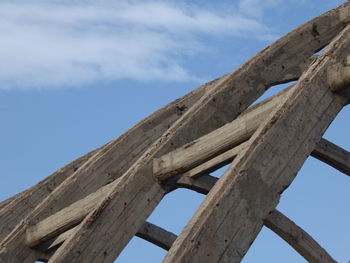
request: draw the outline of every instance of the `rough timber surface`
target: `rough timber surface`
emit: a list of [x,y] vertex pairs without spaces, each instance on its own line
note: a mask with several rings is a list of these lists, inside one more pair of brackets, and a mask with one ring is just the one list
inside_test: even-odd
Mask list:
[[265,220],[265,225],[268,227],[281,237],[293,247],[301,255],[309,262],[314,263],[336,263],[336,261],[307,233],[284,215],[277,210],[273,210]]
[[[213,81],[166,106],[141,122],[131,129],[125,134],[108,144],[97,154],[87,162],[68,179],[58,187],[37,206],[28,216],[24,221],[19,221],[18,225],[14,228],[12,233],[0,242],[0,262],[3,257],[14,257],[18,258],[23,262],[32,262],[38,258],[38,252],[28,247],[25,243],[25,236],[27,227],[40,221],[58,211],[81,199],[97,190],[102,186],[107,184],[118,178],[143,152],[148,146],[168,128],[168,126],[181,116],[198,98],[202,96],[206,89],[217,81]],[[15,213],[11,216],[6,218],[6,220],[18,220]],[[98,178],[94,175],[99,174]]]
[[[349,54],[350,42],[350,27],[346,27],[333,41],[319,58],[314,62],[288,94],[284,103],[278,107],[254,134],[246,151],[237,156],[235,164],[228,169],[215,185],[202,204],[176,241],[165,258],[164,262],[240,262],[259,232],[268,213],[274,209],[278,203],[280,195],[289,185],[307,157],[312,151],[326,129],[331,122],[346,103],[347,99],[332,92],[328,86],[325,72],[328,67],[342,60]],[[209,243],[205,241],[213,240]]]
[[[253,58],[236,71],[194,92],[182,99],[166,107],[139,124],[86,162],[82,167],[60,185],[27,217],[14,228],[11,236],[7,236],[0,244],[0,262],[16,262],[32,262],[37,258],[37,253],[25,245],[25,233],[28,225],[34,225],[54,213],[94,192],[124,174],[113,190],[85,220],[78,226],[77,230],[52,258],[51,262],[65,262],[75,260],[87,262],[96,256],[107,262],[111,262],[140,227],[167,190],[152,177],[152,158],[160,156],[206,134],[232,120],[245,109],[268,88],[272,85],[298,79],[312,55],[330,42],[345,26],[349,19],[349,3],[342,6],[323,15],[300,27],[272,45]],[[121,225],[127,230],[123,233],[117,231]],[[109,232],[117,233],[110,239]],[[92,243],[96,243],[96,248],[89,247]],[[117,240],[119,245],[114,246]],[[145,151],[151,145],[150,150]],[[162,134],[161,138],[156,140]]]
[[[154,179],[152,173],[152,158],[160,156],[179,146],[215,129],[230,121],[246,108],[271,85],[295,79],[300,75],[299,65],[314,53],[326,44],[344,27],[344,23],[347,18],[339,15],[349,6],[346,5],[318,18],[307,25],[290,34],[262,52],[236,71],[218,83],[176,122],[169,129],[160,139],[149,148],[146,152],[121,179],[119,183],[111,193],[95,210],[91,212],[79,226],[78,231],[68,240],[62,246],[52,258],[51,262],[63,262],[69,260],[89,262],[92,257],[98,257],[107,262],[112,262],[146,219],[161,199],[165,191]],[[319,35],[312,34],[316,22]],[[125,228],[123,233],[116,231],[121,227]],[[117,233],[111,236],[110,232]],[[298,75],[294,74],[297,69]]]

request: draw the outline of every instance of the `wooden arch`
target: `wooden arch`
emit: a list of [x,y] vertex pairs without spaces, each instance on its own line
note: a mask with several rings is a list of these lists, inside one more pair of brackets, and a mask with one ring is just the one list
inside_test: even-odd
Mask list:
[[[7,200],[0,203],[0,263],[34,262],[38,260],[52,262],[113,262],[134,235],[141,237],[169,251],[163,262],[240,262],[263,226],[267,226],[285,240],[309,262],[336,262],[312,237],[276,209],[281,193],[290,185],[307,157],[311,155],[350,176],[350,154],[346,151],[321,137],[337,114],[349,102],[350,66],[350,3],[348,2],[299,27],[259,53],[236,70],[198,88],[192,92],[164,107],[139,123],[117,139],[74,161],[31,188]],[[208,195],[179,237],[145,221],[166,194],[180,187],[185,187]],[[291,81],[298,81],[278,94],[254,106],[247,108],[271,86]],[[209,173],[235,160],[219,180]],[[325,47],[321,55],[314,55]]]

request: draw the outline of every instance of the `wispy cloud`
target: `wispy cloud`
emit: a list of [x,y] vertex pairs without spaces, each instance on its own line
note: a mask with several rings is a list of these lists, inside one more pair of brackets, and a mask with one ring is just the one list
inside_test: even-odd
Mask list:
[[[236,14],[229,14],[223,9],[202,8],[181,2],[165,1],[132,1],[122,0],[118,1],[106,0],[97,1],[87,0],[77,0],[73,1],[61,0],[52,1],[36,0],[21,1],[15,0],[1,0],[0,8],[0,89],[19,88],[52,88],[78,86],[95,83],[99,81],[110,81],[122,79],[130,79],[142,81],[198,81],[198,77],[193,75],[180,63],[185,57],[201,55],[210,48],[204,40],[225,37],[247,37],[262,40],[272,37],[270,30],[256,18],[264,11],[254,10],[256,15],[250,17],[247,12],[255,0],[241,1]],[[278,0],[268,0],[272,3]]]

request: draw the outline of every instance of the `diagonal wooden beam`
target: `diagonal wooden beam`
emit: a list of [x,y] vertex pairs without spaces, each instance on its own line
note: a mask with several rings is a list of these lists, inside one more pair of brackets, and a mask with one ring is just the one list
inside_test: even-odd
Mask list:
[[[309,234],[277,210],[272,211],[264,221],[264,224],[291,245],[303,257],[310,262],[321,263],[334,263],[336,262]],[[178,236],[176,235],[146,221],[135,235],[158,246],[168,251]],[[58,236],[58,237],[43,244],[39,248],[40,250],[49,252],[58,247],[76,231],[78,227],[74,227]],[[201,188],[200,192],[204,194],[208,193],[217,180],[217,178],[212,178],[205,176],[200,177],[203,182],[207,181],[204,186],[200,185],[196,187]],[[49,256],[44,260],[48,261],[50,257],[52,253],[49,253]]]
[[322,139],[317,145],[315,149],[311,154],[314,157],[324,162],[333,167],[341,172],[350,176],[350,153],[342,148],[325,139]]
[[[108,185],[103,187],[94,193],[39,222],[35,225],[27,229],[26,240],[28,246],[33,247],[62,233],[73,226],[81,222],[86,215],[111,191],[113,185]],[[246,138],[247,131],[246,126],[252,127],[250,129],[254,132],[262,122],[285,95],[286,90],[264,101],[250,109],[239,118],[245,120],[245,126],[237,126],[235,121],[215,131],[196,140],[196,143],[191,143],[174,151],[181,153],[177,156],[189,156],[182,152],[190,151],[191,155],[197,154],[202,158],[200,150],[191,148],[195,145],[201,150],[207,144],[210,151],[216,148],[211,146],[218,140],[220,146],[225,145],[222,142],[223,138],[228,138],[226,134],[232,134],[231,130]],[[180,176],[180,178],[175,180],[176,187],[182,187],[194,190],[201,193],[206,193],[216,183],[216,178],[207,175],[203,176],[203,173],[208,173],[230,162],[236,156],[246,148],[249,142],[245,142],[188,171]],[[323,158],[328,158],[328,160],[334,160],[335,154],[332,154],[324,148],[331,147],[335,153],[335,146],[322,138],[312,153],[322,153]],[[186,157],[182,159],[188,163],[190,167],[194,166],[196,158],[189,163]],[[171,160],[174,160],[173,152],[164,155]],[[156,161],[164,159],[163,156]],[[251,131],[248,131],[250,137]],[[222,134],[226,136],[219,136]]]
[[[184,139],[190,141],[217,128],[217,117],[227,115],[227,121],[231,121],[239,112],[243,110],[268,87],[268,84],[282,72],[281,62],[286,62],[286,57],[293,65],[300,58],[295,50],[295,39],[281,40],[270,47],[275,48],[274,52],[264,51],[247,64],[221,82],[210,92],[203,97],[151,147],[147,151],[121,179],[108,197],[104,199],[98,207],[87,216],[79,226],[79,230],[68,240],[62,245],[52,258],[51,262],[63,262],[68,260],[88,262],[93,254],[108,262],[112,262],[135,233],[159,202],[166,191],[154,181],[152,170],[152,159],[160,156],[179,146]],[[292,41],[294,46],[292,52],[293,56],[289,56],[288,46]],[[110,232],[115,232],[122,227],[123,231],[111,236]],[[274,74],[269,74],[271,69],[275,70]],[[338,21],[339,17],[333,19],[333,22]],[[307,46],[303,42],[303,50]],[[324,28],[330,28],[328,23]],[[270,64],[271,60],[276,67]],[[297,36],[302,37],[298,31]],[[282,53],[276,53],[277,49]],[[308,29],[313,28],[310,24]],[[116,246],[109,245],[117,243]],[[240,87],[239,90],[233,87]],[[328,18],[333,17],[328,14]]]
[[230,149],[234,149],[232,154],[236,155],[242,149],[234,147],[249,139],[256,130],[260,124],[284,97],[286,91],[283,91],[271,98],[243,114],[231,122],[206,135],[199,138],[173,151],[153,160],[153,174],[161,181],[187,171],[197,166],[206,162],[216,156]]
[[[186,125],[194,118],[182,118],[175,126],[181,126],[189,128],[187,133],[183,132],[176,140],[170,140],[178,130],[173,128],[157,142],[157,148],[163,148],[158,154],[163,154],[205,134],[227,122],[231,121],[237,114],[243,110],[269,86],[298,78],[303,67],[301,65],[306,62],[308,57],[325,45],[344,27],[344,23],[348,21],[348,17],[344,15],[348,12],[348,4],[343,6],[324,15],[301,27],[277,43],[271,46],[234,73],[212,86],[214,91],[208,88],[204,90],[211,94],[199,102],[204,104],[191,109],[191,116],[196,115],[195,121],[192,125]],[[36,209],[28,219],[34,223],[93,192],[112,178],[116,178],[121,174],[110,173],[109,169],[116,168],[115,156],[119,156],[120,150],[115,150],[116,142],[109,150],[87,165],[68,182],[62,186]],[[148,175],[143,177],[141,171],[137,176],[135,171],[139,169],[148,170],[145,166],[140,167],[141,163],[148,163],[147,159],[152,159],[154,151],[154,147],[130,170],[123,184],[128,182],[122,192],[117,191],[121,197],[119,207],[124,207],[125,201],[130,199],[130,189],[142,191],[144,201],[154,196],[153,203],[142,210],[139,218],[131,220],[130,228],[140,225],[144,217],[148,215],[162,196],[162,191],[153,183],[153,178]],[[26,224],[20,224],[16,229],[16,234],[6,240],[1,244],[4,249],[0,251],[0,257],[10,254],[20,258],[23,262],[31,260],[31,252],[23,244]],[[134,230],[128,229],[117,248],[107,248],[111,253],[107,253],[107,260],[115,256],[133,235]],[[95,222],[110,201],[105,201],[85,223]],[[119,220],[125,221],[125,214],[137,208],[139,195],[130,205],[127,201],[129,208],[124,210],[123,215]],[[130,181],[143,179],[143,187],[138,189],[134,188]],[[316,23],[319,35],[316,39],[311,33]],[[130,163],[124,164],[121,159],[124,169],[128,168]],[[99,175],[98,180],[93,177],[96,171]],[[123,158],[131,156],[131,154],[121,154]],[[240,93],[238,87],[244,91],[245,95]],[[113,195],[106,199],[110,200],[116,192],[115,190]],[[66,251],[60,256],[65,257]],[[127,135],[120,140],[126,140]],[[73,244],[67,244],[66,249]],[[164,146],[166,141],[168,145]],[[171,143],[175,144],[170,147]],[[251,74],[247,74],[250,70]],[[109,166],[113,163],[113,167]],[[101,233],[105,231],[97,231]]]
[[[148,222],[145,222],[135,235],[149,242],[166,250],[169,250],[171,246],[177,237],[176,235],[158,226]],[[44,252],[49,253],[53,250],[57,249],[64,241],[74,234],[78,227],[74,227],[59,235],[53,239],[43,243],[37,248]]]
[[[292,89],[284,101],[259,128],[250,140],[250,144],[244,152],[237,156],[235,162],[217,182],[193,217],[175,242],[164,260],[165,263],[172,262],[240,262],[263,225],[263,219],[275,208],[279,201],[280,195],[290,184],[307,157],[312,151],[328,126],[346,103],[347,99],[332,92],[329,88],[325,74],[328,67],[343,60],[349,54],[350,46],[350,27],[348,26],[332,42],[318,59],[311,66]],[[227,229],[233,229],[229,233]]]
[[291,246],[302,256],[309,262],[318,263],[336,263],[336,261],[315,241],[309,234],[280,212],[277,210],[273,210],[264,221],[265,225],[273,231],[282,238]]
[[[11,222],[12,226],[8,230],[10,234],[2,240],[0,238],[0,261],[3,254],[4,259],[9,253],[10,257],[15,257],[19,258],[21,262],[32,262],[37,259],[37,251],[29,248],[25,243],[26,230],[28,226],[29,221],[31,226],[40,221],[96,191],[100,188],[118,178],[128,169],[130,165],[142,155],[146,148],[170,126],[174,122],[182,116],[188,109],[194,103],[205,93],[206,89],[215,84],[217,79],[209,83],[164,107],[136,125],[117,139],[109,143],[93,158],[86,162],[82,168],[74,172],[70,178],[66,180],[51,193],[46,195],[40,199],[40,203],[36,208],[31,207],[30,212],[26,218],[26,214],[22,214],[23,218],[18,216],[21,212],[19,207],[14,207],[14,213],[3,213],[4,217],[0,217],[0,226],[6,227],[6,222]],[[40,189],[48,189],[44,187]]]

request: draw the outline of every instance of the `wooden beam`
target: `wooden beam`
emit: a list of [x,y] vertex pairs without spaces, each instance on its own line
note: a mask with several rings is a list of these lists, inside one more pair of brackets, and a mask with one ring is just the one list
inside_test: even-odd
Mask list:
[[[340,21],[342,29],[344,18],[339,17],[339,9],[333,13],[328,13],[322,22],[326,22],[327,26],[320,24],[317,39],[313,36],[306,36],[315,25],[310,24],[302,29],[308,30],[302,35],[300,30],[279,41],[272,45],[236,71],[220,82],[204,96],[175,123],[144,154],[124,175],[108,197],[104,199],[96,209],[89,214],[79,226],[79,230],[68,240],[62,245],[52,258],[52,262],[63,262],[68,260],[88,262],[94,254],[107,262],[112,262],[140,227],[160,201],[166,191],[154,179],[152,171],[152,160],[178,147],[220,127],[223,123],[231,121],[260,95],[272,84],[282,80],[281,76],[289,76],[293,68],[288,65],[299,65],[302,60],[312,55],[310,51],[317,45],[318,46],[333,33]],[[123,228],[123,232],[116,232],[119,228]],[[115,246],[110,245],[119,243]]]
[[[34,247],[45,241],[49,240],[58,235],[64,232],[74,226],[80,223],[87,214],[96,207],[101,200],[109,193],[112,188],[112,185],[108,185],[103,187],[97,191],[63,209],[58,212],[39,222],[33,226],[29,227],[26,232],[26,244],[30,247]],[[116,183],[121,179],[117,179],[114,183]]]
[[302,256],[309,262],[316,263],[336,263],[336,261],[315,241],[307,232],[302,229],[280,212],[277,210],[275,210],[269,214],[269,215],[264,221],[265,225],[286,241],[288,243]]
[[[150,160],[154,157],[158,157],[217,128],[233,119],[268,88],[272,85],[297,79],[302,71],[307,58],[329,42],[345,25],[348,20],[347,16],[342,15],[348,13],[349,5],[344,5],[326,14],[301,27],[265,50],[235,72],[220,80],[210,88],[203,90],[209,93],[176,122],[173,120],[169,123],[174,123],[173,127],[148,150],[129,170],[124,179],[88,218],[82,223],[78,232],[62,247],[59,255],[54,260],[64,259],[71,260],[71,253],[76,254],[77,249],[81,251],[90,251],[85,255],[87,260],[91,259],[90,254],[96,251],[109,262],[115,257],[134,234],[134,228],[140,227],[145,218],[149,215],[161,198],[164,191],[156,185],[152,176]],[[134,158],[133,153],[143,152],[138,148],[134,148],[128,154],[122,151],[120,144],[114,143],[112,147],[98,158],[88,164],[68,182],[41,204],[27,220],[31,221],[35,224],[55,212],[95,191],[111,179],[120,176],[117,171],[127,170],[131,163],[124,158]],[[16,234],[1,244],[0,258],[7,253],[11,253],[23,261],[30,260],[30,252],[23,243],[26,228],[26,224],[22,224],[17,227]],[[120,241],[117,247],[105,246],[102,236],[111,230],[102,228],[108,218],[118,218],[112,225],[115,231],[121,226],[125,226],[125,233],[116,235],[112,238]],[[80,249],[86,238],[100,240],[93,249],[88,248]],[[136,135],[128,137],[131,133],[127,133],[121,140],[128,141],[134,141]],[[317,39],[310,33],[317,24],[319,34]],[[145,136],[144,129],[138,129],[142,134],[142,141]],[[138,193],[130,202],[129,201],[133,193]],[[142,142],[135,142],[141,148]],[[80,241],[74,242],[79,235]],[[120,163],[116,162],[116,158],[120,158]],[[108,206],[116,209],[104,209]],[[154,131],[154,125],[149,130]],[[127,220],[129,225],[124,225]],[[93,176],[99,174],[98,178]]]
[[[2,257],[15,257],[19,258],[21,262],[31,262],[37,259],[37,252],[26,245],[26,230],[29,226],[34,225],[39,222],[81,199],[96,191],[100,188],[118,178],[144,153],[145,149],[151,145],[153,141],[166,131],[168,127],[183,115],[205,92],[207,88],[211,88],[218,80],[215,80],[211,82],[203,85],[202,87],[167,105],[136,125],[117,139],[109,143],[95,156],[87,161],[82,168],[74,172],[70,178],[53,190],[51,187],[40,187],[40,189],[51,191],[43,195],[33,195],[41,198],[38,199],[39,204],[29,200],[28,204],[24,201],[24,206],[31,206],[26,214],[21,212],[20,206],[17,206],[12,209],[13,213],[3,213],[4,219],[0,218],[0,227],[5,227],[11,224],[11,228],[5,231],[14,231],[13,234],[9,235],[0,242],[0,262]],[[33,210],[32,204],[36,206]]]
[[[272,211],[264,221],[264,224],[282,238],[289,244],[302,256],[309,262],[322,263],[334,263],[336,262],[310,235],[280,212],[277,210]],[[178,236],[176,235],[146,221],[135,235],[158,246],[168,251]],[[58,236],[58,237],[41,245],[40,248],[43,252],[55,249],[73,234],[77,227],[75,227]],[[211,187],[203,187],[201,191],[199,191],[205,194],[208,193]],[[203,179],[208,181],[207,186],[212,182],[217,180],[217,178],[212,180],[207,177],[202,177]]]
[[342,148],[325,139],[322,139],[317,145],[315,149],[311,154],[314,157],[324,162],[333,167],[341,172],[350,176],[350,153]]
[[[210,169],[211,163],[207,161],[220,154],[224,153],[212,161],[215,163],[221,160],[226,161],[240,152],[244,147],[234,147],[249,139],[252,134],[256,131],[260,124],[283,98],[286,92],[282,91],[271,99],[270,99],[251,110],[249,110],[230,123],[223,126],[206,135],[199,138],[173,151],[153,160],[153,174],[160,180],[164,180],[184,172],[201,164],[206,163]],[[232,151],[225,154],[225,153],[224,152],[229,150],[232,149]],[[199,170],[205,169],[202,165]],[[195,169],[193,174],[195,174],[196,170]]]
[[[169,250],[171,246],[177,237],[176,235],[160,227],[148,222],[145,222],[135,235],[149,242],[166,250]],[[74,227],[64,232],[55,238],[41,244],[38,248],[42,251],[48,253],[53,250],[60,246],[66,240],[71,236],[72,236],[77,229],[77,227]]]
[[177,237],[176,235],[161,228],[155,225],[148,222],[145,222],[136,234],[136,236],[137,236],[158,246],[168,251]]
[[291,183],[305,160],[315,147],[327,127],[346,103],[346,98],[333,93],[328,87],[326,75],[327,67],[341,61],[347,56],[350,49],[350,27],[348,26],[334,40],[304,74],[285,99],[255,133],[250,140],[250,144],[245,151],[238,155],[235,162],[217,182],[193,217],[173,245],[163,262],[240,262],[263,225],[263,219],[275,208],[279,201],[280,195]]

